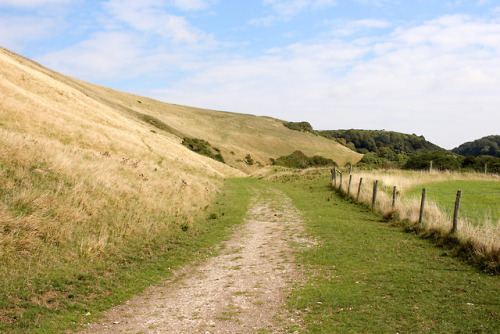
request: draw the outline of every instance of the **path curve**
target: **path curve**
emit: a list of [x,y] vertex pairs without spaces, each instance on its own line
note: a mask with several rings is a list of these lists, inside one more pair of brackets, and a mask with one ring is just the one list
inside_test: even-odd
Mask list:
[[250,206],[244,225],[228,241],[224,242],[218,255],[197,266],[190,266],[177,273],[176,279],[166,281],[161,285],[149,288],[144,294],[133,298],[125,304],[109,311],[104,321],[98,324],[89,324],[82,333],[254,333],[288,333],[301,327],[300,314],[291,314],[285,309],[286,297],[296,283],[301,282],[301,273],[295,266],[291,243],[309,246],[310,242],[301,236],[303,231],[300,216],[288,197],[274,189],[261,189]]

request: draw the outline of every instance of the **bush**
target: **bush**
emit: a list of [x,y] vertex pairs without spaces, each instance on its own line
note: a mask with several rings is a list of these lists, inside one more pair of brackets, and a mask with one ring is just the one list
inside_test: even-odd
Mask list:
[[253,165],[254,163],[254,161],[250,154],[247,154],[245,157],[245,163],[249,165]]
[[283,122],[284,126],[292,130],[305,132],[309,132],[314,134],[318,134],[317,133],[313,128],[310,123],[304,121],[302,122]]
[[310,167],[321,166],[338,166],[332,159],[328,159],[321,156],[313,156],[312,158],[308,157],[302,152],[298,150],[287,156],[282,156],[275,160],[273,159],[270,161],[274,161],[274,165],[282,166],[292,168],[297,168],[302,169]]
[[182,144],[187,147],[191,150],[197,153],[211,158],[220,162],[225,163],[223,156],[220,153],[220,149],[211,146],[210,143],[202,139],[192,138],[184,138]]
[[448,154],[438,151],[423,154],[412,157],[404,164],[403,169],[422,170],[429,169],[431,160],[433,163],[433,168],[437,170],[450,170],[455,171],[461,169],[461,163],[462,159],[459,157],[454,155]]

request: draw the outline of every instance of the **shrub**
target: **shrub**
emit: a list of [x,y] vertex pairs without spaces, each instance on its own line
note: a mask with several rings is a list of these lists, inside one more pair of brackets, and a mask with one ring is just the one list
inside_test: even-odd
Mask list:
[[211,158],[220,162],[225,163],[224,159],[220,153],[220,149],[211,146],[210,143],[202,139],[192,138],[184,138],[182,144],[187,147],[191,150],[197,153]]
[[423,154],[412,157],[407,161],[403,167],[403,169],[407,169],[420,170],[429,169],[431,160],[433,163],[433,167],[437,170],[459,170],[461,167],[461,161],[460,157],[448,154],[438,151]]
[[274,165],[282,166],[292,168],[298,168],[302,169],[310,167],[321,166],[339,166],[331,159],[325,158],[321,156],[308,157],[302,152],[298,150],[287,156],[282,156],[275,160],[271,159]]
[[283,122],[284,126],[292,130],[305,132],[309,132],[314,134],[318,134],[317,133],[313,128],[310,123],[304,121],[302,122]]
[[245,157],[245,163],[249,165],[253,165],[254,163],[254,161],[250,154],[247,154]]

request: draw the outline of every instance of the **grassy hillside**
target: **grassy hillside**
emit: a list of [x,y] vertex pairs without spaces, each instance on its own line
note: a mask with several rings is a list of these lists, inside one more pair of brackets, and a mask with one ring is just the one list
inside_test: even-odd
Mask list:
[[[85,288],[106,277],[113,277],[126,268],[163,254],[168,259],[172,243],[176,248],[190,247],[176,241],[180,232],[196,230],[198,222],[209,215],[213,201],[222,188],[225,178],[244,176],[259,169],[258,162],[251,166],[243,161],[248,154],[263,165],[271,158],[289,154],[298,148],[309,155],[319,154],[343,163],[349,160],[358,161],[360,155],[327,140],[313,135],[297,133],[284,127],[281,122],[270,118],[213,111],[168,104],[90,84],[56,73],[0,47],[0,288],[0,323],[37,321],[35,305],[46,309],[59,310],[59,298],[75,298],[74,289],[84,289],[77,293],[90,298],[109,292]],[[181,144],[184,137],[200,138],[219,148],[227,164],[196,154]]]

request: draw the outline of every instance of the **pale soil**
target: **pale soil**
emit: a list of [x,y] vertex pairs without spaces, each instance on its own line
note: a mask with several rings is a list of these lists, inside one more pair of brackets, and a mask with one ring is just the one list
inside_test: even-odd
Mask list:
[[244,226],[222,245],[218,255],[201,264],[184,269],[175,274],[176,278],[165,282],[161,285],[149,288],[144,294],[133,298],[125,304],[109,311],[104,321],[98,324],[89,324],[84,333],[278,333],[293,332],[301,328],[301,316],[297,313],[290,314],[286,307],[286,298],[296,284],[300,284],[301,274],[294,262],[293,247],[309,247],[313,242],[301,237],[302,229],[300,215],[284,194],[264,190],[256,197],[250,207]]

